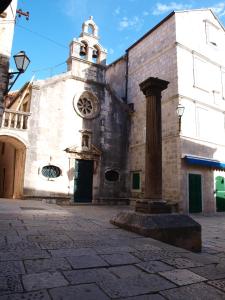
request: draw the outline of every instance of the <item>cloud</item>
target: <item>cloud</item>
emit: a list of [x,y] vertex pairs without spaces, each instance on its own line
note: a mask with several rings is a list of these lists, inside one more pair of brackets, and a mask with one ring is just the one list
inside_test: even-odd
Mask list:
[[191,7],[192,6],[187,4],[181,3],[171,2],[167,4],[163,4],[159,2],[155,4],[157,5],[156,6],[152,13],[154,15],[158,15],[166,13],[172,11],[190,9]]
[[119,15],[121,11],[121,9],[122,8],[118,7],[114,10],[113,14],[115,15]]
[[110,48],[108,51],[108,53],[112,55],[113,53],[114,55],[114,49]]
[[59,0],[60,7],[62,8],[63,13],[67,16],[71,18],[84,16],[87,15],[88,9],[88,5],[87,0],[81,0],[83,1],[77,0],[69,0],[65,1],[63,0]]
[[138,31],[142,27],[143,21],[144,20],[142,20],[137,16],[135,16],[131,18],[124,17],[120,20],[119,25],[119,30],[129,29],[133,29]]
[[221,16],[225,16],[225,2],[221,2],[219,3],[218,3],[211,7],[211,8],[217,15],[221,17]]

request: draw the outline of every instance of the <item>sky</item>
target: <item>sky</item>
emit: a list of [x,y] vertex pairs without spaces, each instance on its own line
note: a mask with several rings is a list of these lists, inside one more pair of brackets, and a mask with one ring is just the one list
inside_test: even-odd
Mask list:
[[[28,21],[23,17],[17,18],[15,28],[12,52],[12,56],[21,50],[25,51],[31,62],[26,72],[20,76],[13,88],[13,90],[20,88],[26,82],[35,76],[35,80],[48,78],[66,71],[66,63],[69,53],[69,45],[73,38],[78,37],[81,32],[81,27],[83,22],[93,16],[95,23],[99,26],[100,44],[108,50],[107,64],[112,62],[124,54],[127,48],[170,13],[174,10],[196,9],[203,8],[212,8],[215,13],[219,18],[222,24],[225,26],[225,1],[219,0],[192,0],[172,1],[130,0],[18,0],[18,9],[25,11],[29,11],[30,17]],[[11,58],[10,69],[17,70]]]

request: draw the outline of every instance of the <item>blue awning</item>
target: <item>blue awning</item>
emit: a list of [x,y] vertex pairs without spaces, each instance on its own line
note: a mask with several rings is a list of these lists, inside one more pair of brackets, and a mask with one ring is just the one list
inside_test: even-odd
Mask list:
[[225,162],[220,162],[222,161],[207,158],[203,157],[189,155],[185,155],[183,158],[187,164],[192,165],[196,165],[204,167],[206,167],[218,170],[225,170]]

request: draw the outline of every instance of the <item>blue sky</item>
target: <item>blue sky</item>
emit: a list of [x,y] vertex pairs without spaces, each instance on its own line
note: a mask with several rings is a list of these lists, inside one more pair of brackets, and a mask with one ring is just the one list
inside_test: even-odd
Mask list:
[[[199,8],[212,8],[225,26],[225,1],[208,0],[164,1],[137,0],[48,0],[18,0],[18,7],[25,11],[29,11],[30,15],[30,20],[26,22],[25,18],[17,18],[12,52],[12,56],[21,50],[25,51],[31,60],[31,63],[26,72],[19,79],[13,89],[18,88],[31,78],[35,73],[35,79],[43,79],[66,71],[66,61],[69,53],[68,46],[72,39],[80,35],[82,22],[87,19],[92,15],[96,23],[99,27],[100,42],[108,51],[108,56],[107,63],[110,63],[124,54],[125,50],[146,32],[159,22],[173,10],[179,10]],[[15,69],[13,61],[9,67]]]

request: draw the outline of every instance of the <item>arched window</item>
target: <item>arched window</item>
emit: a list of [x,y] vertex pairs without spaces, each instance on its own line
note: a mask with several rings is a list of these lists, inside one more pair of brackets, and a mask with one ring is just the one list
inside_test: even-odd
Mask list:
[[82,147],[89,148],[89,135],[85,134],[83,134],[82,137]]
[[80,47],[80,51],[79,55],[80,53],[80,58],[85,59],[87,59],[88,55],[88,44],[84,41],[82,41]]
[[99,56],[100,52],[97,46],[94,46],[92,54],[92,61],[95,63],[99,63]]
[[94,26],[92,24],[88,24],[88,33],[92,35],[94,34]]

